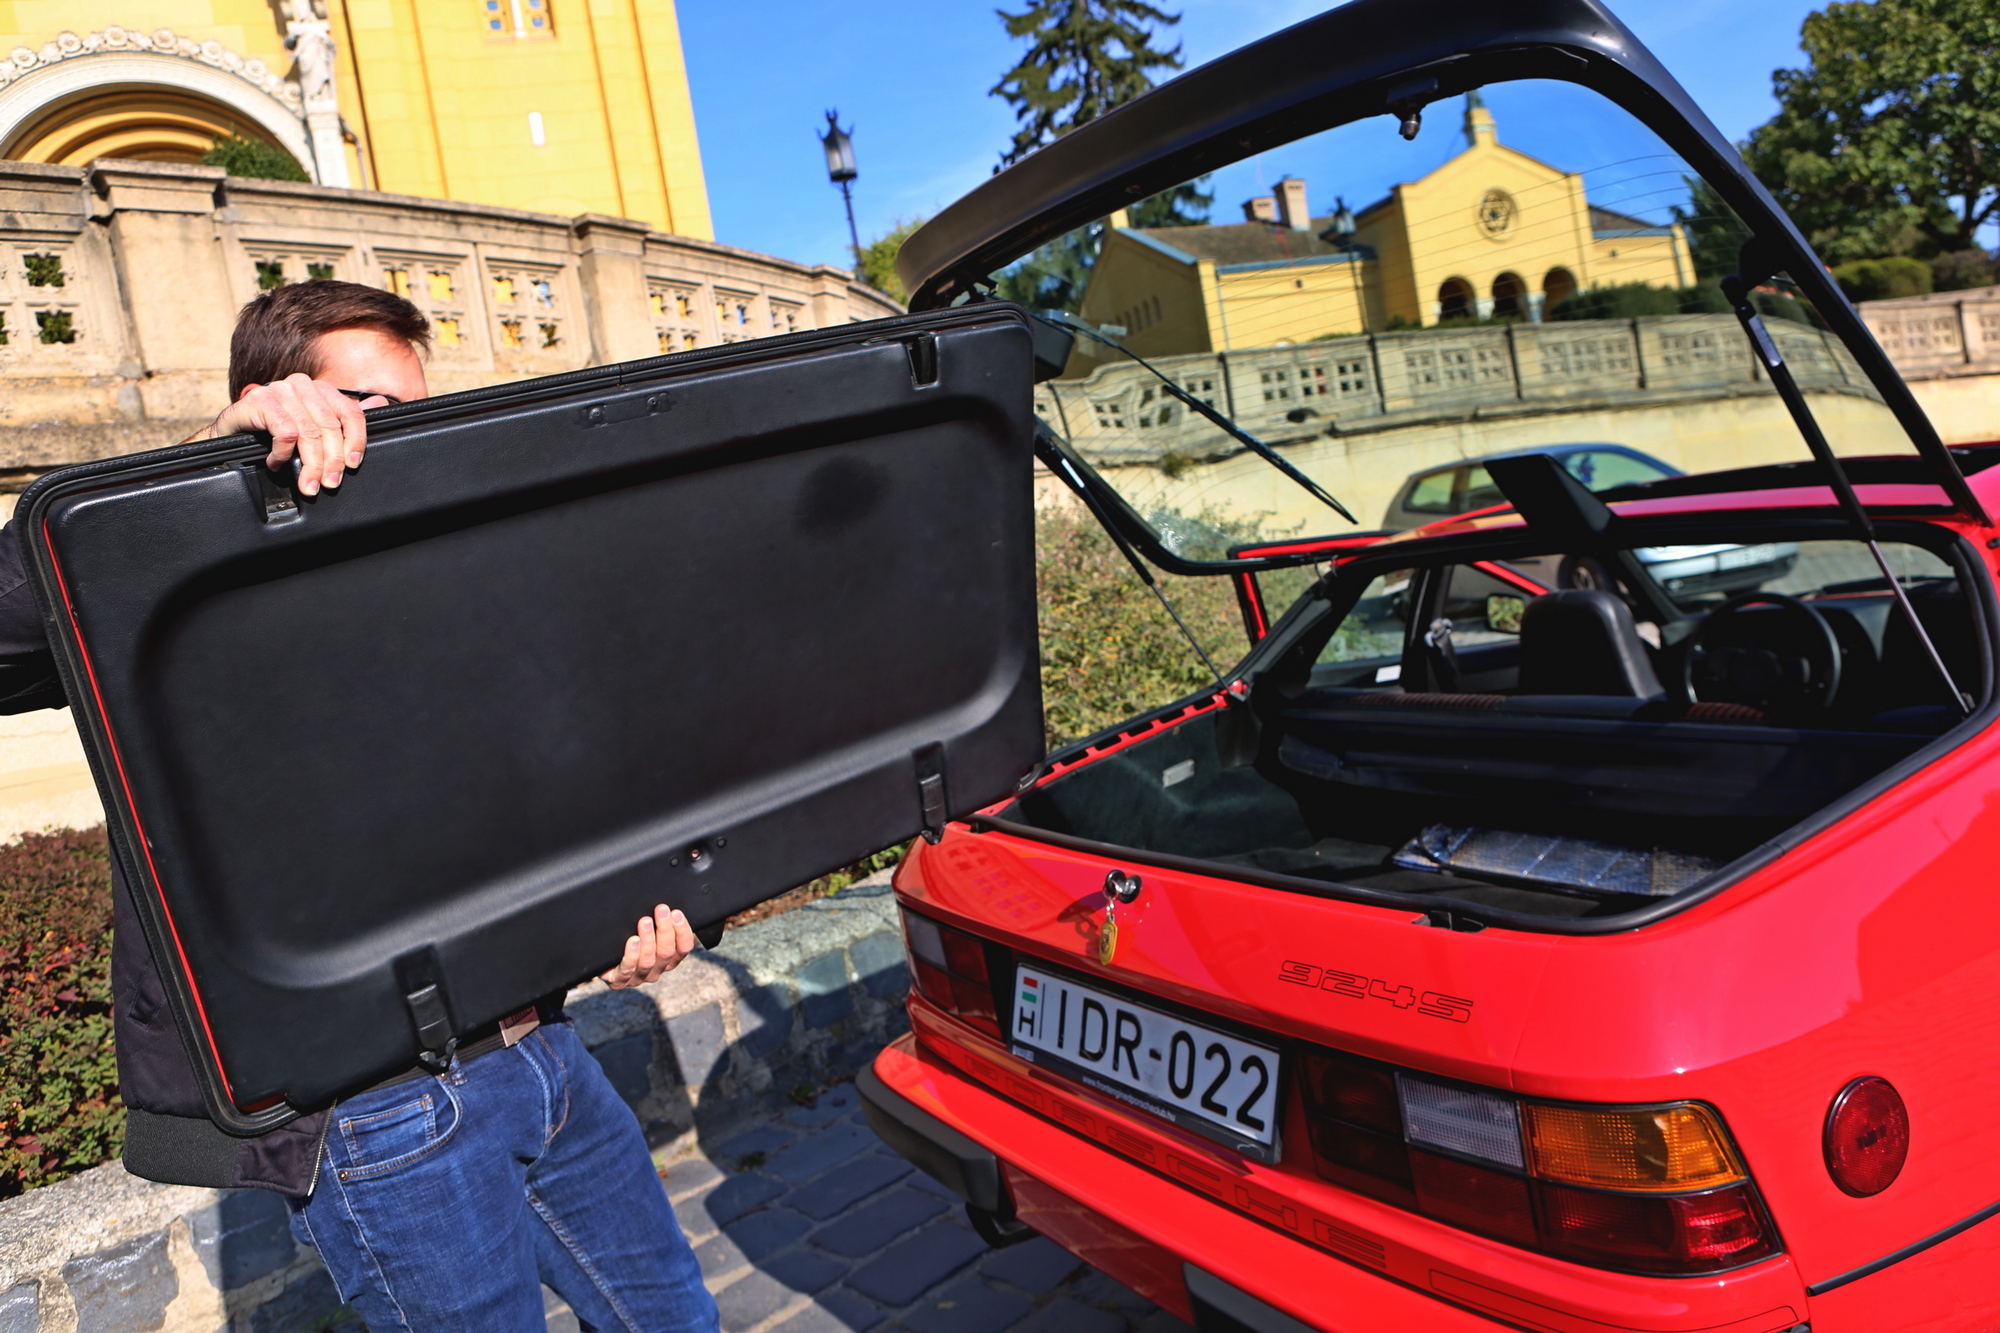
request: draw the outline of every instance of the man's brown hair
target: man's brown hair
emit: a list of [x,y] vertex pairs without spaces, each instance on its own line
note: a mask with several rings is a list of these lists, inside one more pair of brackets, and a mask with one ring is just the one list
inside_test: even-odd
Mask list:
[[321,367],[316,344],[321,335],[349,328],[370,328],[399,339],[426,353],[432,337],[428,320],[412,302],[391,292],[335,279],[314,279],[265,291],[240,310],[231,342],[229,388],[232,402],[239,398],[246,385],[272,383],[298,372],[316,378]]

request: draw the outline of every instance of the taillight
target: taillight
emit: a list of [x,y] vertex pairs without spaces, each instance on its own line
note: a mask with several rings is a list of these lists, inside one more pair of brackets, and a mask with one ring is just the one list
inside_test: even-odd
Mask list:
[[977,937],[905,909],[903,917],[914,981],[920,994],[932,1004],[996,1038],[1001,1036],[983,942]]
[[1697,1104],[1610,1108],[1549,1104],[1424,1077],[1323,1050],[1303,1053],[1304,1087],[1317,1170],[1328,1180],[1465,1229],[1571,1260],[1608,1268],[1671,1274],[1709,1273],[1740,1266],[1778,1253],[1778,1245],[1748,1174],[1713,1110]]
[[1823,1138],[1823,1151],[1829,1172],[1836,1186],[1851,1196],[1868,1197],[1884,1190],[1898,1177],[1908,1155],[1910,1128],[1908,1113],[1900,1095],[1886,1079],[1870,1076],[1853,1080],[1838,1093],[1829,1111]]

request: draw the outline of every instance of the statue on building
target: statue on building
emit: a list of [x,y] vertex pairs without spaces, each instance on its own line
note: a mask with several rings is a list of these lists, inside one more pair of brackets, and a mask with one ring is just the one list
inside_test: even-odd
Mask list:
[[295,56],[295,71],[305,105],[311,110],[330,109],[334,106],[334,70],[335,48],[324,9],[312,0],[285,0],[284,11],[287,17],[287,47]]
[[286,47],[292,51],[309,134],[318,164],[317,178],[320,183],[346,186],[349,182],[342,138],[335,79],[336,50],[323,0],[282,0],[281,7],[286,19]]

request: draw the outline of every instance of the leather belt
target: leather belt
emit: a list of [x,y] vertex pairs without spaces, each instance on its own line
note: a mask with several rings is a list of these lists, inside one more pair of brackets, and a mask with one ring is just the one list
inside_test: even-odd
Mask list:
[[[515,1044],[542,1023],[554,1021],[561,1012],[560,1005],[538,1003],[518,1013],[478,1028],[460,1038],[454,1054],[457,1062],[465,1065],[483,1055]],[[434,1072],[420,1063],[360,1090],[365,1093],[398,1085],[422,1077],[435,1077]]]

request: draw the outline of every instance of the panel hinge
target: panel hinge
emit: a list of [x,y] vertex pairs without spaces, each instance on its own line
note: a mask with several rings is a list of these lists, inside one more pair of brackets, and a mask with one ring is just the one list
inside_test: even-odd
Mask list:
[[916,767],[923,836],[927,842],[934,845],[941,840],[949,815],[943,746],[934,744],[917,751],[914,756]]

